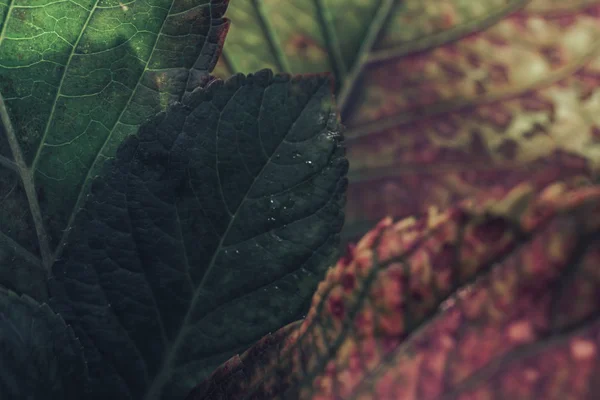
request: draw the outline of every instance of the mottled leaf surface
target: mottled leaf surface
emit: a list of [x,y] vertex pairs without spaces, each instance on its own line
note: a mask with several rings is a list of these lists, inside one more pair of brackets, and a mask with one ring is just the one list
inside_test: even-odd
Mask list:
[[447,35],[459,36],[504,15],[524,2],[513,0],[489,0],[476,4],[459,0],[434,1],[354,0],[304,0],[291,3],[280,0],[241,0],[231,5],[227,14],[233,23],[223,54],[223,65],[214,72],[221,75],[239,71],[253,70],[266,66],[270,68],[298,73],[328,71],[334,73],[338,87],[343,93],[351,89],[366,61],[365,57],[372,56],[373,52],[385,50],[401,54],[419,47],[424,48],[452,39]]
[[[348,200],[344,237],[359,237],[377,221],[388,215],[398,218],[424,212],[432,205],[445,208],[464,198],[495,187],[509,188],[544,167],[543,182],[574,175],[596,173],[600,156],[600,105],[597,90],[600,73],[600,3],[596,0],[484,0],[480,1],[446,0],[314,0],[298,1],[288,7],[275,0],[256,1],[238,0],[227,13],[234,23],[218,71],[222,76],[239,71],[244,72],[266,65],[293,72],[332,71],[337,79],[342,121],[348,128],[346,135],[350,163]],[[257,48],[250,55],[241,50],[246,46]]]
[[63,319],[49,308],[47,304],[40,304],[27,295],[20,296],[11,291],[0,288],[0,371],[0,398],[5,399],[53,400],[77,400],[86,398],[87,368],[83,355],[83,348]]
[[384,219],[331,268],[316,292],[307,318],[264,338],[256,347],[229,361],[189,395],[189,400],[211,399],[419,399],[594,399],[599,397],[600,356],[600,188],[578,179],[552,183],[539,191],[529,184],[521,184],[510,190],[489,191],[441,212],[434,208],[422,216],[395,221]]
[[[55,258],[57,248],[70,228],[75,210],[79,208],[91,181],[104,161],[114,157],[115,150],[125,137],[136,132],[140,124],[197,86],[214,67],[229,24],[222,16],[227,6],[227,0],[140,0],[136,1],[98,0],[0,0],[0,208],[0,253],[17,259],[11,262],[22,271],[49,267]],[[25,282],[3,270],[0,276],[13,286],[17,282],[20,290],[29,291]]]
[[52,305],[72,327],[84,346],[92,380],[93,395],[88,399],[181,399],[224,360],[245,350],[264,335],[298,319],[328,265],[334,262],[342,224],[347,165],[329,78],[322,76],[292,78],[263,71],[247,77],[238,74],[227,81],[213,81],[206,90],[200,89],[141,127],[139,134],[126,140],[118,151],[116,159],[108,162],[101,178],[94,180],[84,208],[79,212],[61,259],[54,264],[50,285]]

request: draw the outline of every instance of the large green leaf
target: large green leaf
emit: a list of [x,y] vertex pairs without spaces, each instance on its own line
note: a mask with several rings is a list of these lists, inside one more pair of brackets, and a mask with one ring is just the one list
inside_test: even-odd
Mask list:
[[[125,137],[136,132],[141,123],[198,85],[214,67],[229,23],[221,17],[227,6],[227,0],[143,0],[128,2],[113,0],[0,0],[0,195],[2,202],[0,209],[0,257],[22,274],[16,277],[3,269],[0,276],[7,285],[29,291],[28,281],[37,280],[52,263],[77,210],[86,194],[90,180],[97,174],[101,164],[114,156],[115,150]],[[32,271],[29,280],[21,271]]]
[[292,78],[263,71],[247,77],[238,75],[225,82],[219,80],[192,93],[182,105],[178,103],[140,128],[139,134],[126,140],[99,178],[94,179],[86,205],[78,214],[61,259],[54,264],[50,283],[51,303],[73,328],[83,344],[95,393],[89,399],[180,399],[221,362],[247,348],[265,334],[299,318],[324,271],[335,259],[343,217],[347,167],[337,114],[332,99],[330,79],[319,76]]
[[81,345],[63,319],[52,311],[46,303],[41,305],[27,295],[19,296],[11,291],[0,288],[0,398],[5,399],[54,400],[79,400],[87,397],[87,369]]

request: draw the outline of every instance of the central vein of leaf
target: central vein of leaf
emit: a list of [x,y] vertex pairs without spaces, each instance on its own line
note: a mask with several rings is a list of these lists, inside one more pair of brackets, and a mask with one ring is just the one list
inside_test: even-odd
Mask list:
[[[176,337],[167,351],[167,357],[146,396],[147,400],[160,398],[160,390],[169,377],[169,373],[172,369],[177,350],[185,340],[186,328],[191,322],[193,311],[196,307],[203,289],[207,280],[215,266],[217,258],[223,246],[224,241],[235,222],[237,214],[242,206],[248,198],[248,195],[252,190],[257,181],[271,161],[274,155],[277,154],[285,138],[285,134],[284,136],[273,152],[268,157],[261,169],[255,176],[251,184],[237,207],[233,212],[230,221],[219,242],[211,259],[207,269],[195,292],[180,329]],[[288,129],[288,133],[292,129],[296,122],[295,120]],[[231,101],[235,95],[228,100]],[[219,132],[218,126],[216,131]],[[300,111],[299,115],[303,114]]]
[[14,1],[13,0],[9,0],[8,3],[8,7],[5,19],[3,23],[2,28],[0,31],[0,47],[2,44],[3,40],[5,37],[8,23],[7,23],[13,8]]

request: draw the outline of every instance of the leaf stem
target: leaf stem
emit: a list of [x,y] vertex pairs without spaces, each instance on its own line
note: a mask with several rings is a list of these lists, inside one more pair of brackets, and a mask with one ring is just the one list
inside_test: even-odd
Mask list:
[[273,28],[268,21],[265,11],[262,4],[262,0],[252,0],[252,4],[256,12],[259,19],[260,28],[264,33],[269,48],[274,55],[277,63],[278,72],[289,72],[290,68],[287,59],[276,40],[276,35]]
[[338,91],[345,79],[347,72],[347,67],[343,59],[338,39],[333,26],[333,18],[328,8],[323,5],[323,0],[315,0],[315,4],[317,11],[318,22],[322,29],[322,33],[324,37],[327,51],[330,56],[330,60],[332,64],[333,72],[336,78],[335,81],[335,90]]
[[0,44],[1,46],[3,40],[4,40],[8,23],[8,20],[11,13],[14,5],[13,0],[9,0],[8,3],[8,7],[2,28],[0,31]]
[[52,254],[50,250],[49,241],[45,228],[40,208],[35,189],[32,171],[27,166],[24,160],[23,154],[21,152],[17,137],[9,116],[8,110],[1,94],[0,95],[0,121],[4,127],[4,130],[20,176],[29,204],[36,232],[38,238],[43,267],[47,272],[50,268],[52,263]]
[[337,98],[337,103],[341,116],[344,121],[344,113],[347,106],[348,100],[353,90],[355,89],[356,83],[367,61],[369,54],[386,22],[395,3],[395,0],[382,0],[376,14],[369,27],[364,40],[358,52],[355,62],[346,79],[343,83]]
[[469,20],[453,29],[443,30],[434,34],[421,37],[416,40],[407,42],[390,48],[385,48],[371,53],[366,60],[366,64],[380,62],[384,62],[393,59],[402,57],[408,54],[416,53],[454,41],[469,33],[490,27],[502,19],[524,7],[530,0],[513,0],[508,6],[500,7],[485,18]]

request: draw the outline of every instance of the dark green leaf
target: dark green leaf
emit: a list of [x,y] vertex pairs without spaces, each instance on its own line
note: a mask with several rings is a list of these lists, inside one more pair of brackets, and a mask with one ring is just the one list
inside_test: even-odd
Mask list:
[[0,288],[0,399],[55,400],[77,400],[86,398],[87,369],[81,345],[63,319],[57,315],[45,304],[40,304],[27,295],[20,296],[11,291]]
[[263,71],[247,77],[238,74],[226,82],[215,81],[206,89],[194,91],[183,103],[175,105],[143,126],[137,137],[131,137],[122,145],[115,160],[108,162],[102,178],[95,179],[87,203],[78,215],[61,259],[54,266],[50,287],[53,303],[82,340],[92,376],[96,399],[181,399],[221,362],[242,351],[264,335],[296,319],[335,255],[342,223],[347,166],[339,132],[340,128],[332,100],[330,79],[317,76],[292,78]]

